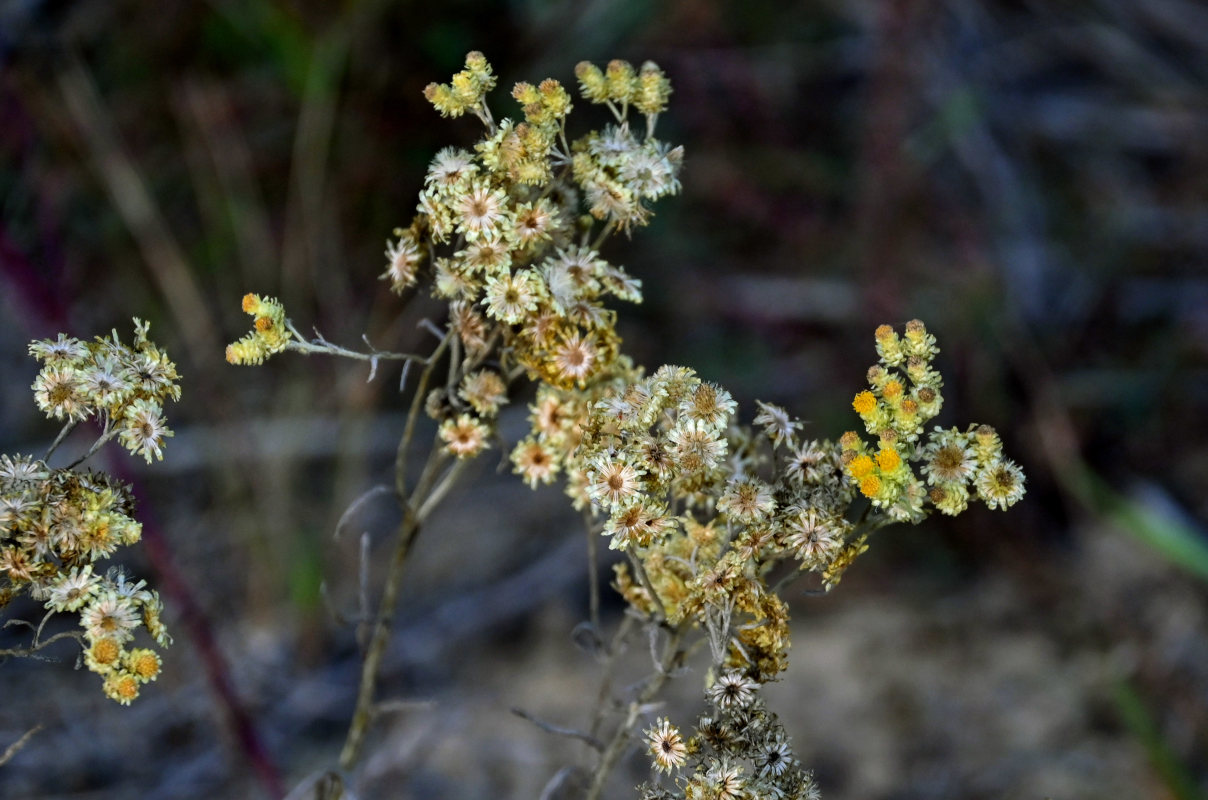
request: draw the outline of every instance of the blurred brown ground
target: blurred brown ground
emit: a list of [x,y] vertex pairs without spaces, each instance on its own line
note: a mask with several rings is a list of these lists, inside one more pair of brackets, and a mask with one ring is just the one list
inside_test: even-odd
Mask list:
[[[947,402],[941,423],[991,422],[1029,474],[1029,497],[1007,515],[979,511],[884,535],[829,597],[796,597],[793,667],[770,692],[828,799],[1208,797],[1208,569],[1194,554],[1208,520],[1208,9],[1188,0],[1042,2],[638,2],[443,4],[223,2],[162,7],[147,3],[9,1],[0,5],[0,452],[40,452],[55,433],[31,404],[26,341],[61,331],[85,337],[147,317],[186,375],[166,461],[148,470],[117,452],[108,463],[137,483],[149,540],[130,567],[157,585],[186,590],[199,613],[168,603],[177,639],[162,679],[130,710],[113,705],[71,660],[0,664],[0,750],[40,721],[46,726],[0,773],[3,798],[254,797],[263,790],[243,735],[252,730],[288,787],[332,760],[351,710],[357,665],[353,631],[328,613],[319,583],[342,610],[352,604],[357,533],[389,531],[390,509],[370,504],[344,542],[330,536],[346,504],[388,476],[403,409],[394,372],[367,383],[359,365],[285,357],[253,371],[226,366],[221,346],[246,328],[237,300],[247,290],[282,296],[294,321],[341,342],[423,347],[416,321],[436,306],[399,308],[378,277],[389,229],[407,222],[428,160],[441,145],[473,141],[475,122],[440,120],[419,92],[457,69],[467,49],[483,49],[508,87],[516,80],[571,79],[577,60],[654,59],[672,76],[676,91],[659,135],[686,147],[683,195],[660,203],[653,225],[604,251],[645,281],[646,303],[620,312],[627,347],[642,364],[684,363],[731,388],[748,416],[756,397],[784,404],[831,438],[853,424],[848,404],[873,359],[872,328],[921,316],[940,339]],[[362,797],[533,797],[579,750],[508,713],[516,705],[556,724],[582,725],[599,669],[569,638],[586,607],[581,525],[555,489],[534,494],[487,462],[424,535],[411,568],[384,694],[428,704],[402,709],[379,728]],[[677,682],[667,713],[687,720],[699,698],[700,671]],[[204,652],[224,657],[233,691],[222,701],[204,665]],[[625,798],[647,769],[637,756],[616,776],[610,796]],[[513,408],[505,432],[522,431],[524,410]],[[513,113],[503,90],[495,112]]]

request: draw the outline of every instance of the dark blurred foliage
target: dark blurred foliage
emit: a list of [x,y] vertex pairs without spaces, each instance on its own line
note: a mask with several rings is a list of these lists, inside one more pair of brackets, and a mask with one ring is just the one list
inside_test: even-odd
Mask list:
[[[49,724],[0,774],[4,796],[242,796],[272,761],[291,783],[329,758],[351,705],[357,656],[350,628],[332,623],[319,584],[346,585],[355,570],[355,535],[330,543],[345,505],[387,476],[403,406],[394,372],[367,383],[361,365],[282,357],[255,371],[226,366],[221,347],[247,328],[238,300],[246,290],[281,296],[294,322],[337,341],[412,350],[432,341],[416,322],[440,308],[419,298],[404,309],[377,279],[389,230],[408,223],[428,160],[441,145],[474,141],[477,121],[440,119],[421,97],[422,86],[456,71],[468,49],[484,50],[506,86],[551,75],[570,85],[577,60],[657,60],[676,86],[660,137],[687,147],[683,194],[660,203],[653,224],[604,250],[646,283],[646,303],[620,312],[627,347],[642,364],[684,363],[731,388],[748,414],[756,397],[785,404],[831,438],[855,423],[849,404],[874,359],[872,329],[920,316],[939,338],[947,387],[943,424],[993,423],[1029,474],[1029,498],[1006,515],[977,510],[884,538],[807,624],[844,619],[844,596],[869,613],[912,597],[923,643],[1039,632],[1056,664],[1083,663],[1063,703],[1086,712],[1053,736],[1125,744],[1099,753],[1159,797],[1203,797],[1208,785],[1208,626],[1203,615],[1208,478],[1208,8],[1190,0],[785,2],[716,0],[468,3],[222,1],[172,4],[11,0],[0,4],[0,411],[0,451],[40,451],[55,432],[30,403],[26,341],[60,331],[87,337],[141,316],[179,361],[186,386],[165,464],[146,470],[117,453],[107,464],[135,481],[149,523],[144,572],[177,603],[177,648],[144,711],[113,708],[70,664],[4,663],[0,748],[44,718]],[[485,682],[502,704],[545,696],[514,679],[520,651],[574,659],[540,637],[562,637],[582,612],[581,537],[555,491],[535,495],[486,466],[432,539],[409,587],[403,628],[413,647],[395,660],[393,692],[447,698],[435,730],[456,739],[465,680]],[[1003,797],[1027,785],[1028,768],[1075,776],[1096,770],[1056,755],[1000,772],[923,734],[900,698],[880,724],[900,760],[805,740],[828,797]],[[453,762],[470,777],[418,769],[408,792],[449,797],[540,790],[562,750],[524,751],[480,756],[500,773]],[[435,757],[400,727],[396,767]],[[392,520],[374,504],[358,524],[381,539]],[[450,645],[479,640],[473,661],[449,671]],[[984,763],[1013,764],[1009,743],[989,737]],[[998,609],[982,588],[1010,585],[1013,610]],[[986,618],[928,607],[937,594]],[[71,746],[70,767],[48,775],[46,766]],[[1092,778],[1062,796],[1098,797]],[[897,770],[893,788],[858,777]],[[564,685],[568,715],[583,689]],[[156,718],[154,747],[137,736]],[[605,120],[582,102],[574,117]],[[515,113],[501,90],[495,115]]]

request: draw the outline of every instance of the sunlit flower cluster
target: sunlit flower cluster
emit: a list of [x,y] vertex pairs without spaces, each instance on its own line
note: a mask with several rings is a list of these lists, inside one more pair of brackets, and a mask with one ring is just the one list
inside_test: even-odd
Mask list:
[[253,317],[253,328],[249,333],[239,340],[227,346],[225,357],[228,362],[234,364],[260,364],[270,356],[285,350],[292,337],[292,333],[289,329],[283,306],[277,300],[249,293],[244,296],[242,302],[243,311]]
[[[1024,476],[1021,469],[1003,455],[1001,441],[991,426],[972,425],[966,430],[936,428],[923,440],[924,425],[938,414],[942,404],[942,380],[930,363],[939,351],[934,338],[920,320],[912,320],[901,337],[888,325],[876,329],[876,341],[880,362],[868,371],[870,389],[858,393],[851,404],[863,421],[867,432],[877,437],[875,449],[855,432],[848,432],[841,440],[845,470],[864,496],[894,520],[918,522],[926,513],[925,502],[945,514],[955,515],[964,510],[973,494],[993,509],[1010,507],[1024,495]],[[917,475],[910,463],[919,463],[924,480]]]
[[[580,418],[577,448],[561,462],[568,475],[567,490],[580,505],[589,506],[603,518],[602,532],[610,538],[610,547],[627,552],[633,559],[616,567],[616,586],[632,605],[648,615],[665,615],[670,623],[692,622],[707,631],[716,659],[740,667],[764,681],[785,668],[789,643],[787,607],[765,581],[770,568],[779,561],[796,560],[800,569],[829,574],[837,582],[839,563],[853,527],[844,516],[854,492],[841,467],[838,448],[826,441],[800,440],[801,423],[776,406],[762,403],[756,429],[735,425],[736,404],[729,392],[683,367],[664,366],[648,377],[633,370],[598,389],[586,420]],[[541,441],[540,418],[534,418],[534,439]]]
[[[608,301],[642,302],[641,283],[599,253],[610,235],[648,222],[652,201],[677,191],[682,151],[654,138],[655,122],[671,91],[666,76],[651,62],[638,69],[616,60],[604,71],[581,64],[578,70],[583,97],[609,106],[615,123],[572,140],[566,124],[573,107],[571,95],[556,79],[514,85],[511,95],[519,103],[523,119],[495,118],[486,99],[497,80],[482,53],[472,52],[450,83],[428,85],[424,95],[443,116],[477,115],[486,130],[474,147],[445,147],[431,161],[411,224],[397,229],[387,243],[385,279],[395,293],[404,294],[428,277],[433,295],[449,303],[449,330],[456,335],[462,372],[456,384],[427,398],[426,410],[440,422],[440,435],[448,452],[463,459],[481,452],[490,441],[498,408],[506,402],[513,367],[552,390],[583,391],[619,370],[620,341]],[[249,293],[244,299],[244,310],[256,319],[253,331],[227,348],[228,362],[255,365],[290,346],[303,349],[278,302]],[[563,462],[549,433],[525,442],[513,452],[513,464],[531,486],[551,481]],[[590,70],[608,75],[608,92],[598,94]],[[645,120],[640,135],[630,131],[630,110]],[[469,373],[494,358],[499,371]]]
[[[580,97],[611,112],[614,122],[572,140],[567,133],[572,97],[556,79],[514,85],[524,119],[496,119],[486,99],[497,79],[482,53],[472,52],[448,84],[429,84],[424,95],[443,116],[475,115],[486,129],[475,145],[440,149],[428,168],[413,219],[387,242],[384,279],[400,297],[423,285],[448,305],[447,327],[427,326],[441,338],[431,356],[351,352],[322,340],[302,342],[278,302],[251,294],[243,299],[255,329],[226,350],[231,363],[258,363],[285,348],[377,360],[393,356],[423,368],[400,454],[405,456],[416,408],[421,408],[437,423],[433,451],[452,477],[464,463],[500,441],[497,418],[522,375],[536,383],[527,434],[509,450],[513,470],[533,489],[563,477],[566,494],[625,559],[615,565],[615,587],[652,631],[703,631],[713,657],[708,712],[688,735],[661,717],[645,733],[655,769],[674,775],[675,791],[656,785],[643,787],[644,799],[725,800],[760,797],[816,800],[817,788],[794,756],[780,722],[765,706],[759,688],[787,668],[789,612],[780,591],[793,580],[808,579],[829,592],[867,547],[870,534],[891,523],[920,521],[933,509],[956,515],[974,494],[992,508],[1006,508],[1021,499],[1024,479],[989,426],[923,432],[943,406],[935,338],[915,319],[901,336],[885,325],[875,332],[880,363],[868,371],[869,385],[851,403],[875,445],[853,430],[836,442],[807,436],[807,425],[779,406],[761,402],[750,425],[739,424],[733,395],[685,367],[664,366],[648,374],[621,352],[612,301],[642,302],[641,282],[600,254],[608,237],[649,223],[652,202],[678,191],[683,151],[654,137],[672,89],[656,64],[577,65]],[[424,469],[418,486],[433,492],[434,470]],[[446,377],[430,381],[439,363]]]
[[[157,593],[115,568],[100,573],[98,565],[141,537],[142,525],[133,517],[134,503],[129,487],[105,473],[50,466],[44,458],[0,455],[0,609],[22,594],[42,603],[49,613],[78,614],[84,665],[104,678],[103,689],[109,698],[126,705],[138,696],[141,686],[159,676],[160,658],[153,650],[130,646],[139,627],[161,648],[172,641],[161,619],[162,607]],[[171,435],[162,418],[162,402],[180,397],[176,367],[147,336],[147,325],[136,320],[134,346],[125,346],[114,336],[88,343],[66,337],[32,343],[29,351],[45,365],[34,385],[35,401],[49,417],[65,420],[64,436],[75,423],[95,416],[103,429],[86,457],[112,438],[148,461],[162,457],[163,439]],[[30,654],[39,647],[36,636]]]
[[130,346],[122,343],[114,331],[110,337],[87,342],[59,334],[57,339],[36,341],[29,345],[29,353],[44,364],[32,386],[35,402],[48,418],[74,423],[93,418],[102,424],[106,433],[120,437],[120,442],[132,453],[143,456],[148,463],[163,456],[163,440],[174,435],[163,418],[163,404],[169,400],[178,401],[181,393],[176,366],[161,349],[147,338],[149,324],[136,319],[134,344]]

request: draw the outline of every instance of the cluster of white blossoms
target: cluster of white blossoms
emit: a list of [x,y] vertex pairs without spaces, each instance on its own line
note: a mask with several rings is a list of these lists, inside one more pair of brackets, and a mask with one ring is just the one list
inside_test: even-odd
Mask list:
[[[486,130],[472,147],[445,147],[431,161],[411,224],[395,230],[385,249],[387,267],[382,276],[400,296],[425,281],[434,296],[449,303],[449,329],[458,337],[452,384],[426,398],[425,410],[438,421],[445,451],[461,459],[473,457],[489,446],[494,435],[496,411],[506,400],[515,367],[546,388],[582,391],[596,379],[608,379],[619,368],[620,342],[609,301],[642,302],[641,282],[599,253],[609,236],[649,222],[652,202],[678,191],[682,150],[654,138],[655,124],[672,90],[665,74],[649,61],[637,70],[624,61],[612,61],[602,70],[585,62],[576,69],[582,97],[611,111],[615,123],[572,140],[566,123],[573,109],[571,94],[556,80],[515,84],[511,96],[520,104],[524,119],[494,118],[486,98],[498,81],[482,53],[472,52],[448,84],[429,84],[424,94],[443,116],[478,116]],[[231,363],[254,364],[293,345],[293,331],[276,301],[248,294],[243,308],[255,317],[255,329],[226,350]],[[512,458],[531,485],[551,479],[557,468],[547,449],[550,441],[531,441]],[[635,116],[640,132],[630,127]]]
[[[141,685],[159,676],[161,659],[152,649],[129,646],[141,626],[160,648],[172,641],[161,620],[162,606],[157,593],[115,568],[101,573],[96,565],[141,538],[142,526],[134,517],[134,499],[128,486],[104,473],[52,467],[44,459],[0,455],[0,609],[25,594],[42,603],[50,613],[77,614],[85,644],[83,664],[103,678],[103,690],[108,697],[127,705],[139,695]],[[162,417],[162,402],[180,398],[176,367],[147,336],[147,325],[136,320],[134,346],[122,345],[117,336],[88,343],[64,336],[32,343],[29,352],[45,364],[33,387],[37,405],[50,417],[66,421],[64,433],[78,423],[94,416],[103,428],[89,455],[115,436],[134,454],[161,459],[163,438],[171,435]]]
[[695,731],[686,738],[668,719],[660,717],[645,733],[648,752],[656,771],[672,775],[675,789],[648,782],[639,788],[639,800],[744,800],[748,798],[776,798],[780,800],[819,800],[820,793],[811,773],[803,768],[777,715],[769,710],[759,691],[759,684],[740,673],[728,672],[718,676],[706,694],[711,708],[696,719]]
[[28,351],[44,365],[32,387],[37,405],[50,418],[77,423],[94,417],[130,451],[143,456],[148,463],[163,456],[163,439],[174,435],[164,421],[163,406],[167,400],[178,401],[181,393],[176,366],[147,336],[148,324],[136,319],[134,346],[123,345],[114,331],[111,337],[86,342],[60,334],[56,340],[34,341]]
[[[881,364],[869,371],[870,389],[853,402],[876,446],[850,431],[837,442],[805,437],[803,423],[778,406],[762,402],[750,426],[736,423],[737,403],[727,390],[680,366],[664,366],[648,375],[621,352],[611,301],[641,302],[641,282],[599,253],[608,237],[649,223],[652,202],[678,191],[683,151],[653,136],[672,89],[657,65],[612,61],[603,69],[584,61],[575,70],[582,99],[609,109],[615,122],[571,141],[567,127],[572,97],[557,80],[516,84],[511,94],[522,106],[523,120],[495,119],[486,101],[497,80],[482,53],[473,52],[448,84],[429,84],[424,94],[443,116],[475,115],[486,130],[474,147],[446,147],[431,161],[412,222],[387,241],[385,279],[400,296],[423,284],[448,305],[448,326],[431,358],[394,354],[424,363],[422,408],[438,423],[435,453],[468,460],[498,440],[497,418],[515,380],[525,374],[537,384],[528,433],[509,453],[514,470],[532,489],[561,477],[575,508],[585,510],[626,560],[615,566],[615,588],[652,629],[705,630],[717,677],[708,694],[713,710],[688,737],[662,718],[646,734],[657,769],[677,773],[676,790],[647,785],[644,799],[725,800],[758,797],[816,799],[817,789],[793,756],[778,720],[764,706],[757,689],[787,668],[790,615],[779,591],[787,582],[812,572],[825,590],[834,588],[880,526],[919,521],[932,510],[958,514],[974,490],[992,508],[1005,508],[1023,496],[1023,477],[988,426],[939,432],[923,441],[924,425],[940,412],[942,380],[931,364],[938,348],[920,321],[908,322],[903,338],[884,325],[876,335]],[[319,343],[304,346],[277,303],[249,295],[243,307],[255,317],[255,330],[227,350],[230,361],[251,364],[287,348],[379,359]],[[434,365],[447,357],[448,373],[440,388],[428,387]],[[911,462],[923,462],[923,479],[914,473]]]
[[[936,427],[924,442],[920,440],[925,426],[942,408],[942,380],[931,364],[939,348],[920,320],[910,321],[901,337],[886,324],[875,331],[880,363],[868,369],[869,389],[856,394],[852,405],[865,424],[866,431],[879,439],[875,451],[853,431],[841,438],[845,468],[862,493],[894,520],[918,522],[926,514],[925,501],[944,514],[955,515],[965,510],[973,492],[991,509],[1006,509],[1023,498],[1025,479],[1021,468],[1003,455],[1001,439],[989,425],[970,425],[966,431]],[[926,484],[910,467],[911,462],[921,462]]]

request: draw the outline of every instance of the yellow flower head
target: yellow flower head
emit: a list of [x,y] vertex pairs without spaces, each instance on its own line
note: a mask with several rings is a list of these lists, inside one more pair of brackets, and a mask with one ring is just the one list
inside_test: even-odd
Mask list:
[[866,455],[859,455],[852,460],[848,466],[848,471],[850,475],[858,480],[862,479],[872,474],[875,468],[872,458]]
[[869,391],[862,391],[855,396],[852,403],[853,409],[863,417],[871,414],[876,407],[876,397]]
[[651,115],[660,113],[666,108],[669,96],[672,90],[670,82],[660,68],[653,62],[647,61],[642,66],[638,76],[638,82],[633,101],[635,108],[644,114]]
[[891,473],[898,469],[901,465],[902,461],[896,449],[892,448],[887,448],[879,451],[876,458],[877,463],[883,473]]
[[114,664],[118,659],[121,654],[121,648],[119,644],[115,639],[106,637],[97,639],[90,648],[89,652],[92,661],[97,664],[106,666]]
[[160,657],[150,649],[134,649],[125,657],[125,666],[134,677],[141,682],[147,682],[155,680],[159,675],[162,663]]
[[602,103],[607,101],[609,87],[603,72],[595,65],[590,62],[582,61],[574,68],[575,76],[579,80],[581,93],[587,100],[593,103]]
[[637,85],[635,71],[630,63],[624,60],[614,59],[608,63],[605,72],[605,77],[608,99],[620,103],[628,103]]
[[103,690],[106,696],[123,705],[128,705],[139,696],[139,684],[136,678],[132,675],[120,672],[115,672],[105,679]]

